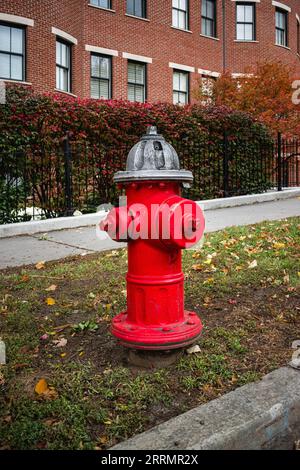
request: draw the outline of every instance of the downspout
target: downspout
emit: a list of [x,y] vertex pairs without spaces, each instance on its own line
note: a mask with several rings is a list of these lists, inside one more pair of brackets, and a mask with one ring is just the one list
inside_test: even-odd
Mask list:
[[227,59],[226,48],[226,6],[225,1],[227,0],[222,0],[222,31],[223,35],[222,39],[223,43],[223,73],[225,73],[227,66],[227,62],[226,64]]

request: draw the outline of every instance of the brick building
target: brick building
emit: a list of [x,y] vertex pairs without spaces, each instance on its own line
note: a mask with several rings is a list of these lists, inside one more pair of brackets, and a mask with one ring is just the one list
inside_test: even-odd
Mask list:
[[151,101],[188,102],[192,100],[192,89],[197,86],[200,75],[209,81],[225,69],[236,75],[243,73],[247,65],[254,64],[261,59],[278,60],[294,66],[300,76],[300,0],[286,0],[282,3],[270,0],[71,0],[0,0],[0,79],[29,83],[38,92],[52,92],[57,91],[82,97],[127,99],[139,101]]

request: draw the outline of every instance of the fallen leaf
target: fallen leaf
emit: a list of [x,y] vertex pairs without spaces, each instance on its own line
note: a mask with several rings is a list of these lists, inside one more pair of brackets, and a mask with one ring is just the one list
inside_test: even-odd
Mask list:
[[29,277],[28,275],[24,275],[21,277],[21,281],[24,282],[28,282],[30,278]]
[[290,280],[289,274],[286,274],[283,278],[283,282],[285,285],[289,284]]
[[49,292],[54,291],[57,289],[57,286],[53,284],[53,285],[50,286],[46,289],[45,290]]
[[256,268],[258,264],[257,265],[257,260],[253,260],[248,266],[248,269],[252,269]]
[[62,338],[58,340],[54,340],[53,342],[55,345],[55,347],[64,347],[66,346],[68,341],[67,340],[66,338]]
[[48,339],[49,338],[48,334],[45,334],[41,336],[40,339],[40,340],[44,341]]
[[46,268],[45,267],[45,261],[42,261],[38,262],[35,266],[36,269],[39,270]]
[[48,391],[49,389],[47,381],[43,378],[38,381],[35,387],[35,392],[39,395],[41,395]]
[[55,299],[54,299],[50,297],[45,300],[46,304],[50,306],[55,305],[56,302]]
[[63,353],[60,355],[63,359],[66,355],[66,353]]
[[237,304],[237,300],[235,299],[229,299],[228,302],[229,304],[233,305]]
[[192,265],[192,269],[196,271],[201,271],[202,269],[202,265],[200,264],[194,264],[196,265]]
[[285,246],[285,244],[280,242],[274,242],[273,244],[273,248],[278,249],[283,249]]
[[194,345],[192,346],[186,350],[187,354],[195,354],[201,352],[201,350],[199,346],[200,345]]

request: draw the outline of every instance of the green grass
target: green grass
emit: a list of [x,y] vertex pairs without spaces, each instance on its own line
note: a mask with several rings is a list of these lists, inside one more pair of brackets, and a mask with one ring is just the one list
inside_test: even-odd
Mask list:
[[[46,264],[40,271],[34,267],[6,270],[1,273],[0,296],[0,336],[5,342],[7,350],[7,366],[0,366],[0,448],[17,449],[102,449],[112,445],[188,409],[215,398],[235,388],[256,380],[273,369],[289,362],[292,353],[291,342],[300,338],[299,303],[300,266],[299,261],[300,235],[300,218],[292,218],[284,221],[267,222],[253,226],[232,228],[206,236],[202,249],[183,251],[183,267],[186,277],[185,288],[186,308],[198,312],[204,324],[203,336],[199,341],[200,353],[181,356],[177,363],[164,369],[144,370],[128,366],[125,352],[109,334],[110,318],[126,308],[125,283],[127,253],[125,249]],[[42,378],[46,379],[53,392],[48,396],[38,396],[35,392],[36,383]],[[65,347],[56,347],[54,340],[68,339]],[[49,296],[56,302],[52,305],[46,303]],[[46,290],[53,285],[57,286],[55,290]]]

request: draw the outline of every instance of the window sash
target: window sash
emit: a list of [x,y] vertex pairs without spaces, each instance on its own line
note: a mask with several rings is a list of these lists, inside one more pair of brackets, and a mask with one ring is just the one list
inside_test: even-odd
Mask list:
[[90,0],[90,3],[93,5],[97,6],[101,8],[107,9],[111,9],[111,0]]
[[188,30],[189,26],[189,1],[187,0],[173,0],[172,5],[172,26],[176,28],[181,29]]
[[139,17],[144,18],[146,18],[146,0],[127,0],[126,13],[130,15]]
[[210,37],[216,37],[216,1],[214,0],[202,0],[201,13],[201,30],[202,34],[203,34]]
[[[97,54],[91,54],[91,98],[98,99],[111,99],[111,94],[112,84],[111,80],[112,72],[112,60],[110,56],[108,56]],[[104,59],[106,64],[105,67],[102,67],[101,59]],[[98,59],[98,65],[93,68],[93,60],[96,64],[96,59]],[[107,73],[104,72],[107,65]]]
[[[25,28],[17,27],[17,26],[4,23],[0,23],[3,38],[0,43],[0,79],[9,79],[19,81],[25,81]],[[9,38],[4,42],[5,37],[8,33]]]
[[146,98],[146,65],[142,63],[128,61],[128,73],[127,71],[128,76],[127,80],[128,86],[128,100],[130,101],[145,102]]
[[[255,19],[256,16],[255,5],[254,3],[236,3],[236,39],[242,41],[254,41],[256,36]],[[247,19],[247,12],[251,7],[251,19]]]
[[282,10],[276,9],[275,12],[275,26],[276,44],[279,45],[288,47],[288,13]]
[[56,89],[67,92],[71,93],[71,45],[58,39],[56,41]]
[[176,104],[188,104],[189,102],[189,73],[175,70],[173,72],[173,103]]

